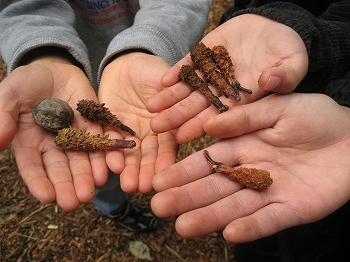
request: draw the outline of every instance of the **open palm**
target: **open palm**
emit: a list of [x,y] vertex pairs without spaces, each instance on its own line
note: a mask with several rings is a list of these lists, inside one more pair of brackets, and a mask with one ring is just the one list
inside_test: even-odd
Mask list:
[[[234,63],[236,77],[243,87],[253,90],[253,95],[242,94],[242,98],[239,102],[232,98],[228,99],[221,96],[221,100],[230,107],[255,101],[266,95],[270,91],[285,93],[291,92],[305,76],[308,68],[308,59],[305,46],[299,35],[289,27],[262,16],[250,14],[246,14],[231,19],[208,34],[202,41],[206,46],[211,47],[218,45],[224,45],[228,50]],[[152,120],[151,125],[153,130],[158,133],[178,128],[176,138],[181,144],[204,135],[203,124],[209,117],[219,113],[215,107],[211,106],[208,100],[202,95],[198,91],[191,93],[191,89],[186,83],[180,82],[179,70],[182,65],[187,64],[194,66],[188,54],[168,71],[162,80],[163,84],[169,88],[150,99],[147,108],[152,112],[162,112]]]
[[121,56],[114,60],[104,69],[99,90],[99,101],[106,104],[110,111],[114,114],[125,124],[131,128],[137,133],[135,137],[117,129],[109,126],[105,126],[105,133],[116,138],[124,137],[136,141],[137,146],[133,149],[121,151],[111,151],[107,153],[107,163],[110,169],[117,174],[121,174],[121,187],[126,192],[132,192],[138,189],[142,192],[146,193],[152,191],[152,179],[155,172],[172,163],[174,163],[177,150],[177,144],[172,134],[168,133],[158,135],[153,132],[150,127],[150,122],[154,114],[149,113],[145,105],[148,99],[163,89],[160,81],[161,77],[170,67],[166,61],[159,57],[140,52],[132,52]]
[[246,242],[271,235],[286,228],[319,220],[339,208],[350,199],[350,165],[348,160],[350,156],[350,109],[340,106],[324,95],[311,95],[292,94],[288,95],[272,95],[250,104],[236,107],[207,121],[204,125],[205,131],[210,135],[224,139],[207,149],[214,160],[233,166],[251,167],[269,170],[274,181],[269,189],[262,191],[244,188],[237,183],[231,181],[221,174],[211,174],[210,167],[201,151],[196,153],[158,173],[154,178],[154,189],[160,192],[152,199],[152,208],[156,215],[163,217],[180,215],[176,222],[177,232],[184,237],[195,237],[225,228],[224,235],[227,240],[236,243]]
[[[96,94],[83,71],[62,58],[56,57],[46,57],[38,59],[30,64],[16,69],[0,83],[0,118],[3,123],[0,128],[0,148],[4,148],[12,142],[18,167],[21,175],[33,196],[45,204],[56,200],[59,206],[68,211],[76,209],[80,203],[89,203],[94,196],[95,185],[103,185],[107,179],[107,167],[105,161],[104,152],[66,152],[54,144],[55,134],[44,129],[35,123],[31,108],[45,98],[59,98],[69,103],[74,110],[79,99],[90,99],[97,100]],[[75,109],[75,114],[73,126],[94,133],[102,133],[102,127],[98,124],[88,125]]]

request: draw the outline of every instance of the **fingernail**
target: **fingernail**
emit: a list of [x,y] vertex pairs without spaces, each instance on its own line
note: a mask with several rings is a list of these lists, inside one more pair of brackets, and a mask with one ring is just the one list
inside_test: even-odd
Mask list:
[[275,89],[279,87],[280,86],[282,81],[280,77],[276,76],[270,76],[266,84],[263,89],[263,90],[270,91]]

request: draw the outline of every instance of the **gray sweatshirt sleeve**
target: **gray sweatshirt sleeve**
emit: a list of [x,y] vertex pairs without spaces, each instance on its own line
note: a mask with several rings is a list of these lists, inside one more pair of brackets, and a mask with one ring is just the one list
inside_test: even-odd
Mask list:
[[140,9],[136,14],[133,26],[116,35],[109,45],[107,51],[105,58],[102,60],[99,71],[99,77],[103,69],[112,57],[118,53],[126,50],[135,49],[142,49],[147,50],[156,55],[163,57],[170,65],[174,64],[188,53],[191,47],[198,43],[207,24],[208,15],[211,5],[211,0],[152,0],[140,0]]
[[[66,50],[82,65],[91,82],[97,87],[97,81],[103,70],[112,57],[122,51],[134,49],[142,49],[164,58],[168,63],[172,65],[188,53],[189,49],[199,41],[206,26],[208,15],[211,5],[211,0],[148,0],[132,1],[136,4],[140,4],[140,8],[136,13],[134,20],[130,25],[120,25],[119,20],[114,21],[115,27],[111,24],[104,28],[81,22],[81,17],[77,17],[76,10],[72,10],[72,4],[77,3],[85,12],[89,12],[84,1],[69,1],[57,0],[53,1],[43,0],[27,0],[23,1],[7,0],[0,0],[0,51],[3,58],[8,67],[8,74],[18,66],[23,56],[36,48],[49,46],[62,48]],[[99,38],[87,37],[84,42],[77,32],[93,36],[97,35],[109,40],[104,47]],[[94,59],[94,52],[98,52],[98,61]],[[98,48],[91,48],[91,44],[96,44]],[[116,29],[118,25],[121,30]],[[101,3],[97,1],[93,3]]]
[[79,37],[78,34],[74,28],[75,16],[70,6],[64,1],[57,0],[53,1],[41,0],[11,1],[7,0],[0,0],[0,47],[1,55],[7,65],[9,73],[17,67],[22,57],[30,51],[43,46],[54,46],[65,49],[80,63],[82,64],[89,79],[92,80],[92,75],[86,46]]

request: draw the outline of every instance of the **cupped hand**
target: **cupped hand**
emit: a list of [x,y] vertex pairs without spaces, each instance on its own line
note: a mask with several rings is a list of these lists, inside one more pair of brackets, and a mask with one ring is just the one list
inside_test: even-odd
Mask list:
[[19,171],[23,179],[33,196],[45,204],[56,200],[59,206],[68,211],[74,210],[82,203],[89,203],[95,195],[95,185],[102,186],[107,180],[108,169],[105,161],[104,152],[91,152],[93,153],[65,151],[58,147],[54,142],[55,134],[40,127],[34,120],[31,108],[45,98],[59,98],[69,103],[75,113],[73,126],[94,133],[102,133],[102,127],[97,124],[88,124],[75,109],[77,101],[81,99],[90,99],[97,100],[96,95],[83,71],[64,58],[53,56],[48,56],[35,59],[30,64],[17,68],[6,77],[0,84],[0,118],[3,123],[0,127],[0,148],[4,149],[12,142]]
[[[98,95],[100,103],[104,103],[110,110],[114,114],[125,124],[136,132],[136,136],[132,136],[127,133],[110,126],[105,126],[105,133],[110,135],[110,137],[120,138],[124,136],[126,139],[135,140],[137,146],[133,149],[126,149],[123,151],[111,151],[107,152],[107,163],[110,169],[117,174],[121,175],[121,186],[124,191],[129,193],[133,192],[137,189],[144,193],[152,191],[152,179],[155,173],[165,167],[175,162],[177,150],[177,144],[170,132],[158,135],[153,132],[150,127],[150,122],[154,114],[149,113],[145,106],[146,102],[149,98],[162,90],[161,77],[170,67],[166,61],[159,57],[145,53],[136,51],[125,54],[119,56],[110,63],[104,70],[102,76]],[[115,159],[123,155],[125,159],[125,165]]]
[[[231,19],[215,29],[202,39],[202,43],[211,48],[217,45],[222,45],[226,47],[234,63],[236,77],[242,86],[253,91],[252,95],[241,93],[242,100],[238,102],[234,98],[227,99],[221,95],[220,99],[230,107],[255,101],[266,95],[270,92],[289,93],[296,87],[305,76],[308,68],[308,58],[305,46],[301,38],[294,30],[287,26],[262,16],[253,14],[244,14]],[[183,82],[180,82],[179,71],[182,65],[187,64],[194,66],[188,54],[169,70],[162,78],[162,84],[168,88],[153,97],[148,101],[147,108],[152,112],[161,112],[151,122],[152,129],[157,133],[168,131],[177,128],[176,136],[177,142],[184,143],[204,135],[203,124],[209,117],[219,113],[215,107],[210,105],[209,101],[197,91],[192,92],[191,87]]]
[[287,228],[316,221],[328,215],[346,203],[350,197],[350,131],[350,110],[337,104],[327,96],[315,94],[298,94],[280,95],[274,94],[250,104],[232,108],[227,112],[211,118],[204,125],[204,129],[209,135],[223,139],[207,149],[213,159],[231,166],[241,166],[269,170],[274,183],[268,189],[261,191],[246,188],[218,173],[211,174],[211,169],[201,151],[196,153],[156,174],[153,181],[154,189],[160,192],[155,195],[151,203],[154,213],[159,217],[179,216],[176,222],[176,230],[183,237],[190,238],[210,233],[222,229],[226,240],[235,243],[248,242],[270,235]]

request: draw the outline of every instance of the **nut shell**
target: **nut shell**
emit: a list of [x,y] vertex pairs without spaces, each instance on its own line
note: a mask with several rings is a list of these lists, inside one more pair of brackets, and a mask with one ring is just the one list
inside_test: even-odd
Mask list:
[[52,98],[54,99],[45,99],[31,109],[35,120],[37,124],[49,130],[53,131],[57,131],[70,126],[72,123],[74,118],[74,114],[73,110],[68,103],[62,100]]

